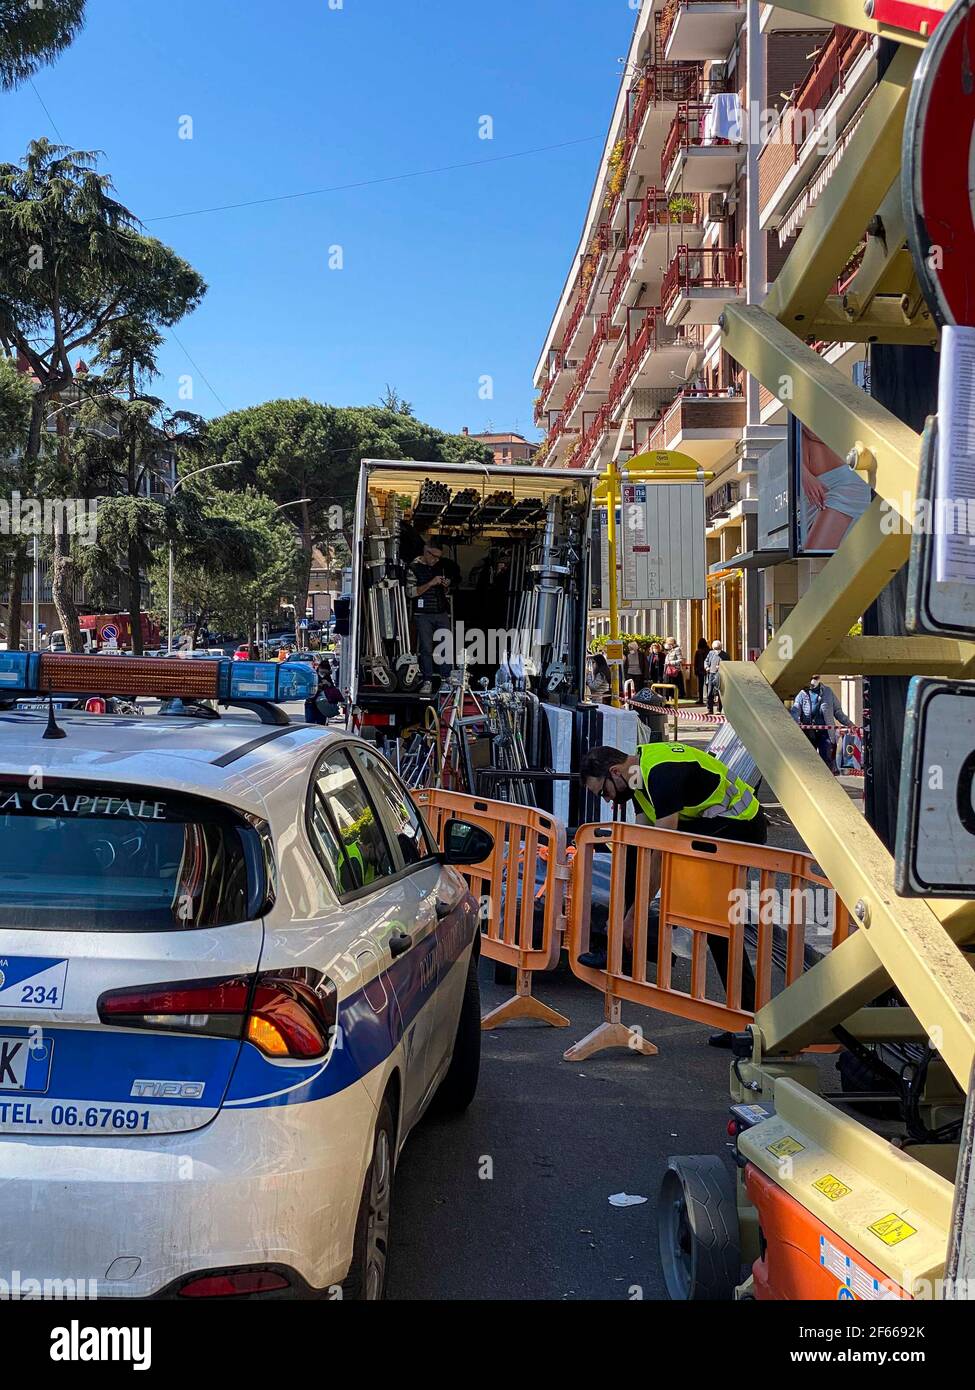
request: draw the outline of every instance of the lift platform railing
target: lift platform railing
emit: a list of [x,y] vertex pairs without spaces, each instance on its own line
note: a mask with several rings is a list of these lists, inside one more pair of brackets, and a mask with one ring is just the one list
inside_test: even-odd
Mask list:
[[[611,825],[586,825],[577,832],[567,943],[572,973],[606,995],[605,1022],[565,1054],[568,1060],[580,1060],[606,1047],[625,1046],[645,1051],[639,1032],[622,1025],[621,1005],[624,1000],[719,1028],[740,1031],[753,1021],[756,1010],[802,974],[808,960],[818,958],[817,944],[831,949],[845,939],[850,929],[850,916],[809,855],[618,822]],[[611,851],[605,968],[581,964],[579,956],[590,952],[594,867],[597,853]],[[690,955],[688,987],[676,984],[673,960],[676,935],[681,928],[689,936]],[[659,906],[650,902],[651,853],[661,855]],[[628,928],[627,857],[631,857],[632,934]],[[709,977],[720,974],[725,978],[717,989]],[[718,970],[708,972],[709,952]],[[754,998],[748,997],[754,972]]]
[[413,793],[439,845],[443,842],[444,826],[455,817],[482,827],[494,836],[494,849],[486,861],[463,870],[472,891],[482,904],[481,952],[487,957],[516,971],[516,996],[482,1017],[482,1028],[488,1029],[516,1019],[533,1018],[562,1028],[569,1020],[531,995],[532,973],[551,970],[558,964],[564,930],[566,894],[568,876],[565,827],[553,817],[534,808],[427,788]]

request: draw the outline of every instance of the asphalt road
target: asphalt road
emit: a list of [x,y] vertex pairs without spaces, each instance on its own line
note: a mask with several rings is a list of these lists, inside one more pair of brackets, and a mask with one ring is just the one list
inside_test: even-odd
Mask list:
[[[572,1020],[568,1028],[513,1024],[484,1035],[479,1092],[467,1115],[458,1120],[426,1119],[409,1139],[397,1172],[388,1299],[618,1300],[666,1298],[657,1248],[656,1199],[668,1155],[718,1152],[727,1156],[728,1054],[706,1046],[706,1028],[632,1006],[624,1006],[624,1021],[641,1025],[660,1053],[648,1059],[623,1050],[607,1051],[579,1065],[562,1061],[563,1051],[602,1021],[602,998],[571,976],[564,963],[556,974],[536,977],[536,994]],[[493,982],[493,963],[481,960],[482,1003],[486,1009],[512,993]],[[649,1199],[642,1205],[613,1208],[608,1197],[621,1192]]]

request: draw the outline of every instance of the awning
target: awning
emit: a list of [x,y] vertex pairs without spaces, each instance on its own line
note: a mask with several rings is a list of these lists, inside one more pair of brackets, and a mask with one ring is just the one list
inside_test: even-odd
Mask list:
[[801,229],[810,211],[818,200],[837,167],[862,116],[865,108],[861,107],[844,131],[833,149],[816,172],[810,179],[797,200],[783,219],[778,229],[778,235],[780,247]]

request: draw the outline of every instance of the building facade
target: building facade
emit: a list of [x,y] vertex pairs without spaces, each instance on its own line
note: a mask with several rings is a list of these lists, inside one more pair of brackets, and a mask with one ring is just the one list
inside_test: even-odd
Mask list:
[[[498,466],[505,466],[513,464],[530,464],[539,451],[539,444],[527,440],[519,433],[483,433],[469,436],[490,448],[494,456],[494,463]],[[469,430],[465,427],[462,433],[469,435]]]
[[[773,476],[767,462],[786,448],[787,402],[763,390],[721,347],[718,319],[729,301],[760,303],[785,262],[802,220],[842,152],[843,137],[876,76],[869,73],[870,38],[750,0],[642,0],[579,244],[536,366],[536,422],[547,431],[537,459],[547,466],[603,470],[612,458],[622,463],[649,450],[668,449],[688,455],[711,475],[706,484],[707,597],[698,602],[663,601],[655,608],[621,610],[624,630],[676,636],[688,654],[702,635],[723,645],[737,660],[756,656],[823,561],[792,559],[769,534],[760,534],[759,481]],[[595,613],[595,629],[608,632],[608,614]]]

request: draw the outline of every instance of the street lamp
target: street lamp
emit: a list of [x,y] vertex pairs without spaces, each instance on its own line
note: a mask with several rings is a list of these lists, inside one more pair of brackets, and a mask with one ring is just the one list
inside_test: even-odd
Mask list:
[[[169,544],[168,609],[167,651],[171,653],[173,649],[174,572],[174,550],[172,540]],[[179,488],[196,476],[216,469],[239,465],[241,460],[231,460],[217,463],[194,470],[176,481],[172,486],[170,496],[174,497]]]
[[[273,510],[275,513],[290,507],[311,503],[312,498],[303,498],[277,505]],[[295,605],[285,605],[285,607],[292,607],[294,613],[295,631],[295,636],[300,650],[302,650],[298,617]]]

